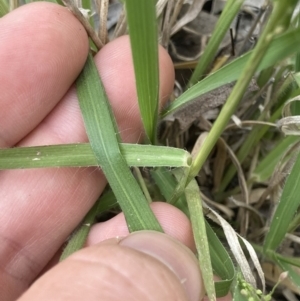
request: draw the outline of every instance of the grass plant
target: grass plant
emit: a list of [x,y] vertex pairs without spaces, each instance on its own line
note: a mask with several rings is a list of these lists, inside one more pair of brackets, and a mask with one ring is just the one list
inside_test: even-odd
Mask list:
[[[287,244],[290,248],[299,243],[300,167],[299,142],[299,109],[297,97],[300,93],[299,86],[299,50],[300,36],[298,0],[281,1],[283,0],[264,1],[264,8],[268,13],[254,49],[238,56],[222,67],[209,74],[211,64],[215,61],[221,42],[242,8],[245,1],[228,0],[207,45],[183,91],[159,114],[159,90],[158,49],[159,38],[163,37],[164,45],[168,45],[172,30],[166,26],[169,17],[175,24],[183,2],[147,0],[123,0],[123,8],[127,17],[122,24],[127,24],[131,43],[139,106],[146,135],[146,145],[121,144],[114,118],[91,53],[81,74],[75,83],[87,134],[89,138],[89,144],[81,144],[0,149],[0,169],[63,167],[68,166],[80,167],[99,166],[107,178],[110,188],[95,204],[71,238],[62,256],[62,260],[82,247],[97,214],[116,208],[123,210],[130,232],[145,229],[162,230],[149,205],[149,196],[157,196],[182,210],[191,220],[199,262],[209,300],[226,295],[230,289],[234,300],[270,300],[271,296],[265,289],[265,278],[269,276],[261,266],[267,260],[288,273],[287,278],[300,290],[299,260],[280,251]],[[158,134],[158,124],[192,104],[194,100],[236,80],[235,85],[208,132],[201,146],[193,155],[193,161],[189,152],[194,146],[182,145],[189,151],[164,145]],[[109,1],[103,0],[100,7],[98,2],[84,1],[81,8],[71,0],[63,1],[85,26],[90,36],[93,50],[101,48],[108,40],[106,22],[102,19],[98,27],[93,17],[83,17],[82,10],[100,11],[101,16],[107,16]],[[243,98],[254,77],[258,88],[251,115],[240,113],[247,104]],[[143,189],[131,172],[130,167],[150,168],[151,179],[148,173],[138,173]],[[283,110],[286,115],[286,106],[290,99],[296,100],[286,117],[277,123]],[[0,17],[8,13],[9,3],[4,0],[0,0]],[[225,167],[218,176],[214,176],[214,163]],[[242,134],[238,139],[234,124],[229,120],[235,120]],[[215,283],[212,278],[214,273],[220,276],[221,280]],[[208,178],[220,179],[218,186],[214,181]],[[243,124],[250,124],[250,130],[244,128]],[[229,211],[235,215],[234,220],[228,215]],[[236,166],[240,167],[238,178],[236,174]],[[203,184],[204,175],[209,180]],[[262,213],[267,206],[267,216]],[[243,112],[250,112],[251,105]],[[229,158],[237,158],[235,164]],[[233,127],[225,128],[230,122]],[[281,131],[294,136],[286,136]]]

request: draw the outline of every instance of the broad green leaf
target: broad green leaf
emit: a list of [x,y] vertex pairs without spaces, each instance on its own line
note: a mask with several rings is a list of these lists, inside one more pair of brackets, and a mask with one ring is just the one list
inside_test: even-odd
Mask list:
[[266,236],[263,248],[265,254],[268,254],[269,251],[275,251],[279,246],[283,240],[285,236],[288,231],[290,223],[295,215],[300,204],[300,200],[299,196],[300,192],[300,172],[299,174],[300,166],[300,155],[298,155],[297,159],[293,168],[290,174],[287,178],[281,197],[274,214],[272,219],[269,230]]
[[156,134],[158,114],[159,88],[158,48],[158,43],[156,19],[156,14],[155,10],[156,0],[149,0],[145,1],[137,0],[126,0],[125,3],[132,51],[136,82],[137,91],[139,106],[145,130],[148,138],[152,143],[156,143]]
[[188,86],[192,86],[203,76],[206,71],[208,67],[212,62],[215,57],[218,50],[219,46],[232,23],[234,18],[238,13],[242,4],[243,4],[244,0],[228,0],[218,21],[213,32],[208,44],[205,49],[193,73]]
[[[80,167],[97,166],[99,165],[92,151],[90,144],[86,143],[84,144],[72,144],[30,147],[22,147],[6,149],[0,149],[0,169],[19,169],[32,168],[55,167]],[[181,149],[166,147],[149,145],[127,144],[120,144],[119,146],[122,154],[129,166],[134,166],[141,167],[145,166],[154,167],[164,166],[171,167],[189,167],[191,163],[191,157],[189,153]]]
[[[213,73],[190,88],[167,107],[162,114],[163,117],[173,113],[198,97],[228,83],[232,82],[238,79],[242,73],[243,69],[253,52],[253,50],[241,56],[232,62],[217,71]],[[256,71],[260,71],[274,65],[292,55],[298,51],[298,46],[300,42],[300,27],[283,34],[272,41],[268,50],[266,50],[265,55],[258,67]]]
[[92,56],[90,54],[83,70],[76,82],[77,91],[80,107],[90,144],[95,156],[113,191],[125,216],[127,223],[130,232],[134,231],[150,229],[160,231],[162,230],[147,201],[138,184],[132,174],[123,156],[119,147],[118,132],[114,118],[112,114],[110,106]]

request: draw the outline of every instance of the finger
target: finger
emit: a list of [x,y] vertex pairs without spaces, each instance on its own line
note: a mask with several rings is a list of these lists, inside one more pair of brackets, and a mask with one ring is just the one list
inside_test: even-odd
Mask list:
[[60,100],[67,91],[78,75],[84,64],[88,53],[88,40],[87,35],[83,27],[67,9],[61,6],[50,3],[42,2],[22,6],[0,19],[0,125],[0,147],[8,147],[13,145],[35,128]]
[[[0,219],[3,225],[0,231],[0,254],[1,258],[0,287],[5,288],[9,293],[7,300],[13,299],[24,290],[39,273],[87,212],[98,197],[105,185],[105,181],[101,172],[95,168],[74,169],[68,168],[57,169],[14,171],[1,171],[0,194]],[[96,61],[109,97],[113,107],[122,137],[126,142],[137,142],[142,133],[139,112],[137,104],[129,41],[127,37],[123,37],[105,46],[96,57]],[[59,143],[82,142],[87,141],[77,100],[74,89],[71,89],[64,98],[36,129],[19,144],[22,145],[53,144]],[[174,76],[170,59],[166,53],[160,50],[160,67],[162,83],[161,90],[161,95],[167,95],[172,89]]]
[[[163,232],[174,238],[189,248],[193,253],[196,250],[190,221],[184,213],[175,207],[167,203],[161,202],[154,202],[150,204],[152,210],[163,229]],[[112,238],[121,237],[125,237],[129,235],[128,228],[126,224],[125,218],[123,213],[120,213],[106,222],[98,223],[91,228],[85,246],[91,246]],[[41,273],[41,275],[58,264],[61,254],[63,249],[60,249],[49,262]]]
[[[184,213],[175,207],[169,204],[161,202],[153,202],[150,206],[162,227],[165,233],[173,237],[189,248],[195,253],[195,247],[191,225],[189,220]],[[124,215],[122,212],[108,221],[96,224],[92,228],[89,234],[86,245],[89,246],[94,245],[102,241],[115,237],[123,237],[129,234]]]
[[112,239],[95,246],[84,249],[76,253],[41,277],[22,297],[19,301],[52,300],[105,300],[109,301],[130,300],[143,300],[147,301],[154,300],[179,300],[200,301],[204,294],[201,276],[196,259],[192,252],[174,239],[162,233],[147,231],[133,233],[123,240]]
[[[184,213],[175,207],[166,203],[158,202],[153,202],[150,206],[162,227],[165,233],[174,238],[189,248],[192,252],[196,253],[196,250],[190,221]],[[91,246],[112,238],[128,236],[129,232],[123,212],[108,221],[94,225],[91,229],[85,246]],[[217,301],[229,301],[233,299],[229,292],[226,296],[217,298]],[[58,258],[47,268],[53,267],[58,262]],[[215,282],[221,279],[215,275]],[[208,297],[204,297],[202,301],[208,301]]]

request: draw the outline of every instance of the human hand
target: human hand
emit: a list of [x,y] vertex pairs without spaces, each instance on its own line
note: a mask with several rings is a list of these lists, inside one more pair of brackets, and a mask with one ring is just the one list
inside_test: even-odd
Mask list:
[[[199,300],[204,293],[200,273],[194,256],[189,248],[195,252],[190,223],[183,213],[168,204],[156,202],[150,205],[167,235],[146,231],[137,232],[129,235],[123,214],[119,214],[108,222],[98,224],[93,227],[87,241],[87,247],[71,256],[62,263],[57,264],[63,243],[89,210],[106,185],[105,178],[98,168],[71,168],[0,171],[0,301],[14,300],[20,296],[20,301],[57,300]],[[73,83],[83,67],[88,53],[88,39],[84,28],[67,9],[53,4],[40,2],[21,7],[0,20],[0,147],[26,146],[86,142],[87,139]],[[128,37],[122,37],[105,46],[94,58],[115,114],[123,141],[137,143],[143,132],[138,110],[133,71]],[[172,90],[174,78],[172,63],[166,52],[160,48],[161,103],[165,101]]]

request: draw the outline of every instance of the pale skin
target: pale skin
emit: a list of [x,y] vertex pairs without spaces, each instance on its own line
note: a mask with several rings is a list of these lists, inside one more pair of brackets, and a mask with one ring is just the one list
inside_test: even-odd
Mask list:
[[[201,300],[204,294],[201,277],[195,257],[190,250],[195,251],[190,223],[183,213],[168,204],[156,202],[152,206],[153,210],[168,236],[150,232],[142,232],[128,236],[125,220],[122,214],[105,223],[98,224],[92,228],[85,248],[61,263],[57,264],[63,243],[91,207],[106,185],[105,177],[98,168],[62,168],[52,169],[0,171],[0,295],[2,301],[21,300],[111,300]],[[84,128],[73,83],[83,67],[88,53],[88,39],[84,28],[67,9],[57,5],[41,2],[24,6],[0,19],[0,147],[26,146],[86,142],[87,138]],[[94,58],[114,111],[123,141],[136,144],[143,135],[137,103],[132,63],[128,37],[122,37],[105,46]],[[173,88],[174,78],[172,63],[167,53],[160,48],[160,95],[162,104],[166,101]]]

